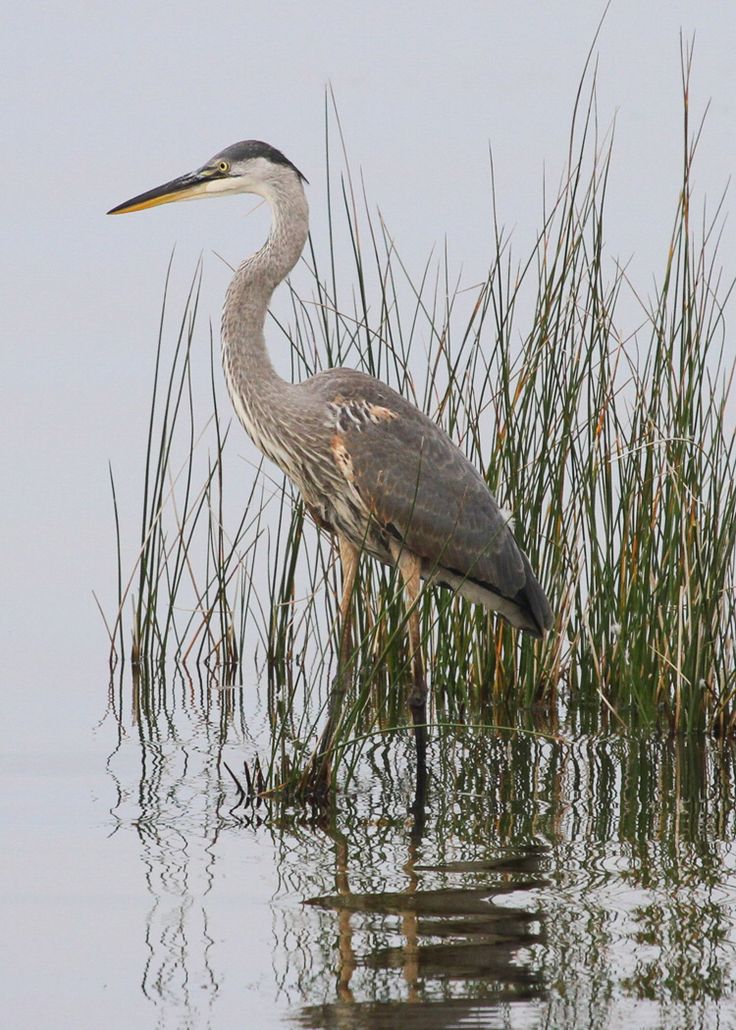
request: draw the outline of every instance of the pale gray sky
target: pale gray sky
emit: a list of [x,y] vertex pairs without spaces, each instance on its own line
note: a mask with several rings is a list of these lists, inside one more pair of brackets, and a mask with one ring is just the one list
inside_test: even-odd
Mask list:
[[[314,235],[324,240],[324,91],[333,83],[353,167],[364,171],[370,201],[380,207],[409,265],[420,268],[431,246],[448,238],[453,261],[470,284],[483,275],[489,248],[488,145],[494,147],[500,220],[514,232],[520,254],[540,225],[542,169],[556,182],[563,166],[575,90],[603,5],[559,0],[441,3],[436,0],[242,3],[221,0],[117,3],[49,0],[35,4],[5,3],[0,18],[0,131],[3,143],[0,407],[3,500],[1,520],[3,598],[4,738],[16,751],[83,751],[103,700],[105,640],[90,592],[96,587],[109,599],[114,589],[113,527],[106,462],[114,464],[129,539],[138,498],[151,368],[165,267],[176,243],[173,312],[201,253],[206,256],[202,314],[217,327],[227,271],[211,252],[236,260],[260,244],[268,224],[265,210],[245,219],[254,204],[246,199],[164,207],[140,216],[110,219],[103,212],[125,198],[194,167],[223,146],[242,138],[262,138],[281,148],[309,176]],[[681,129],[679,34],[696,37],[692,101],[696,116],[712,101],[694,177],[696,197],[716,202],[736,166],[736,9],[732,1],[613,0],[597,46],[600,123],[617,125],[607,224],[608,255],[633,259],[630,272],[645,290],[662,268],[680,183]],[[60,824],[89,827],[91,817],[81,790],[34,796],[43,829],[49,803]],[[58,982],[73,984],[84,974],[85,953],[53,948]],[[38,941],[56,942],[42,927],[14,944],[19,969],[38,958]],[[86,875],[92,892],[107,886],[90,834]],[[99,1025],[99,1012],[70,1001],[68,1026]],[[733,220],[726,227],[722,255],[729,276],[736,272],[736,238]],[[68,839],[67,869],[78,869],[79,837]],[[98,777],[80,766],[79,780],[105,794]],[[64,909],[65,936],[72,939],[77,906]],[[121,908],[119,933],[138,934],[137,926]],[[104,938],[87,934],[89,952]],[[28,837],[29,854],[40,840]]]
[[[436,2],[248,5],[211,0],[207,5],[183,3],[52,3],[5,6],[0,34],[6,179],[1,201],[5,244],[1,285],[3,468],[8,500],[2,513],[3,575],[20,612],[46,599],[49,638],[67,659],[83,657],[98,629],[88,591],[108,585],[112,543],[106,464],[111,459],[125,494],[138,470],[151,358],[166,262],[177,244],[173,311],[201,252],[205,254],[204,315],[217,325],[227,271],[212,251],[233,261],[259,244],[268,224],[265,210],[243,218],[253,205],[248,199],[162,208],[142,216],[109,220],[103,212],[122,199],[201,163],[211,153],[239,138],[263,138],[280,147],[310,177],[313,228],[324,239],[324,94],[328,81],[335,89],[353,168],[363,170],[371,202],[380,207],[404,257],[418,269],[432,245],[448,239],[452,258],[470,283],[482,276],[489,247],[488,145],[495,155],[499,215],[522,253],[540,223],[542,169],[556,183],[563,165],[575,89],[602,9],[598,4],[566,2],[464,3],[452,9]],[[692,104],[696,116],[711,104],[696,170],[695,192],[715,202],[736,166],[735,54],[736,11],[730,3],[613,2],[597,44],[599,112],[604,127],[616,118],[616,141],[607,226],[608,254],[626,259],[642,289],[662,267],[679,184],[681,144],[679,34],[696,35]],[[31,648],[36,629],[26,616],[3,625],[4,651]],[[731,273],[736,267],[734,225],[727,224],[722,255]]]

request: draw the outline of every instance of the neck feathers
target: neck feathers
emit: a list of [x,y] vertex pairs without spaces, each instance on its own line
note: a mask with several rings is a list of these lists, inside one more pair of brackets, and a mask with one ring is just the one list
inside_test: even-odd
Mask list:
[[227,291],[222,320],[222,356],[227,384],[235,408],[248,433],[258,446],[268,454],[269,448],[265,446],[268,426],[277,416],[279,406],[290,387],[274,370],[265,345],[264,324],[271,296],[277,285],[285,279],[301,255],[308,234],[308,205],[301,182],[294,170],[284,167],[263,187],[262,194],[272,207],[272,228],[264,246],[240,265]]

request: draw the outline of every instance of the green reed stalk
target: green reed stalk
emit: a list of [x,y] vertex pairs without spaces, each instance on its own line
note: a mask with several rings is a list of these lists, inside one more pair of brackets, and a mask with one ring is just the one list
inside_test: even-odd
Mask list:
[[[437,720],[518,725],[533,711],[551,733],[562,719],[579,721],[582,729],[650,727],[676,733],[733,733],[736,711],[734,549],[736,542],[736,456],[728,406],[733,374],[725,354],[725,310],[734,284],[723,283],[716,263],[722,207],[693,229],[692,167],[700,131],[690,129],[690,50],[683,53],[683,179],[663,274],[653,297],[645,300],[605,251],[605,201],[614,166],[611,136],[599,137],[594,88],[577,98],[563,183],[550,204],[546,193],[540,233],[531,251],[518,262],[498,221],[493,162],[491,256],[486,279],[468,289],[456,278],[446,249],[412,275],[382,219],[356,194],[337,119],[346,172],[333,184],[332,119],[326,116],[328,239],[324,258],[311,238],[303,260],[314,282],[311,299],[290,288],[289,322],[271,319],[272,346],[287,345],[295,381],[331,365],[349,364],[381,376],[435,417],[480,469],[497,498],[516,515],[516,536],[552,597],[556,627],[543,643],[527,640],[488,613],[445,591],[426,592],[419,604]],[[232,478],[228,430],[221,425],[211,336],[212,415],[204,433],[196,432],[190,363],[199,291],[195,277],[166,374],[161,317],[144,477],[143,517],[133,605],[131,661],[152,671],[167,661],[204,663],[212,675],[253,679],[254,652],[263,646],[272,742],[266,779],[272,785],[300,768],[320,717],[335,664],[338,584],[334,551],[278,476],[276,494],[267,498],[256,470],[235,531],[226,530],[225,486]],[[356,675],[337,745],[405,724],[403,692],[408,673],[404,606],[395,572],[365,561],[353,597]],[[111,634],[123,657],[123,619],[130,591],[119,576],[119,613]],[[209,441],[210,456],[203,479],[192,458],[201,440]],[[180,473],[170,467],[181,437],[189,457]],[[636,331],[622,328],[635,308]]]

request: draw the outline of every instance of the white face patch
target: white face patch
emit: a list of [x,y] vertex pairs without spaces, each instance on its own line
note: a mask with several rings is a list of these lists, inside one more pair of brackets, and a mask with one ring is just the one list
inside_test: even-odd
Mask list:
[[238,174],[238,167],[236,163],[233,175],[210,180],[204,182],[201,196],[221,196],[239,193],[249,193],[258,195],[269,201],[273,196],[272,183],[279,175],[278,167],[262,156],[248,161],[242,174]]
[[200,195],[204,197],[210,196],[227,195],[245,192],[253,192],[249,187],[243,177],[225,177],[227,178],[205,181],[203,191]]

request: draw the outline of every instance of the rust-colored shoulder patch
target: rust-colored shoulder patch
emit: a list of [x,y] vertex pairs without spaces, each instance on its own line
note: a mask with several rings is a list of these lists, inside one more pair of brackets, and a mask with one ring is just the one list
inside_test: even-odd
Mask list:
[[386,407],[367,403],[366,408],[369,418],[374,422],[390,421],[398,417],[397,413]]
[[397,418],[398,414],[386,406],[372,403],[363,398],[345,401],[339,396],[327,404],[327,409],[329,413],[327,424],[332,426],[342,433],[353,431],[361,432],[368,426],[390,421]]
[[342,435],[338,433],[333,436],[331,440],[331,449],[337,466],[346,480],[352,484],[354,481],[354,473],[352,461],[347,449],[344,443]]

